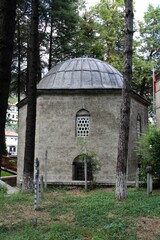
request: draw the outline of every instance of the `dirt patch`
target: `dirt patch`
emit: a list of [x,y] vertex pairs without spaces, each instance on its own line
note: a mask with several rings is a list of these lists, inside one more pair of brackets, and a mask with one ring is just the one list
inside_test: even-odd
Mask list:
[[156,234],[160,233],[160,219],[156,218],[152,218],[142,217],[138,219],[137,226],[137,233],[138,239],[149,240],[157,240]]
[[65,194],[62,190],[62,192],[54,190],[51,192],[49,192],[45,193],[45,200],[46,198],[49,199],[55,198],[53,199],[59,198],[57,199],[62,198],[66,198],[64,197],[68,195],[81,196],[85,196],[87,193],[81,189],[73,188],[74,189],[70,189],[66,191],[65,190]]
[[118,215],[111,213],[113,212],[108,212],[107,214],[109,218],[114,218],[115,219],[119,217]]
[[73,218],[74,220],[74,216],[71,212],[70,214],[65,214],[58,217],[57,220],[60,221],[69,223],[72,222]]
[[51,218],[49,213],[44,211],[43,210],[43,209],[38,210],[34,210],[34,207],[32,206],[25,206],[19,205],[19,208],[15,210],[10,210],[9,215],[10,216],[6,215],[6,218],[2,220],[4,221],[2,223],[8,227],[12,227],[14,225],[21,224],[24,220],[32,222],[33,219],[37,219],[37,222],[41,225],[51,222]]
[[88,195],[86,194],[88,193],[83,190],[79,189],[74,188],[76,189],[69,189],[71,190],[67,191],[67,194],[71,195],[71,194],[75,196],[82,196],[80,197],[85,196]]
[[40,210],[35,210],[34,211],[33,206],[27,206],[27,209],[22,207],[21,208],[21,212],[23,212],[23,218],[26,220],[35,218],[40,219],[43,221],[47,222],[51,221],[50,213],[43,210],[43,208],[38,209]]

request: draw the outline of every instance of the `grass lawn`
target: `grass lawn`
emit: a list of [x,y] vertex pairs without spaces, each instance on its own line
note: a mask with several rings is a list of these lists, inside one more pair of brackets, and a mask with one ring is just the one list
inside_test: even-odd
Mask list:
[[13,176],[13,174],[7,172],[2,170],[1,173],[2,178],[4,176]]
[[[137,239],[153,240],[160,239],[160,191],[155,191],[152,197],[147,198],[146,190],[141,190],[129,189],[128,194],[128,199],[124,201],[117,201],[114,196],[114,189],[98,189],[88,192],[78,189],[66,190],[62,188],[55,188],[44,193],[44,199],[40,205],[40,210],[34,212],[33,204],[35,196],[22,194],[8,195],[1,191],[0,192],[0,239],[7,240],[139,240]],[[37,226],[33,226],[32,221],[37,218]]]

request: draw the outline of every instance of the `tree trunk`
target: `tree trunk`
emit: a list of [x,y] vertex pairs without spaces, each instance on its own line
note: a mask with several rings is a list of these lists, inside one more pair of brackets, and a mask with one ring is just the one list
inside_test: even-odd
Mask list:
[[124,69],[124,76],[123,74],[124,82],[122,92],[122,103],[120,117],[120,129],[119,133],[118,152],[117,162],[116,175],[116,198],[119,200],[127,198],[127,183],[126,172],[127,168],[128,146],[129,135],[130,115],[130,100],[131,102],[130,94],[131,90],[132,72],[132,52],[133,30],[133,4],[132,0],[125,0],[125,16],[126,28],[125,47],[125,51],[124,58],[125,62]]
[[145,75],[142,80],[142,82],[140,88],[140,95],[143,96],[145,91],[146,80]]
[[17,90],[18,102],[20,102],[20,96],[21,86],[20,88],[21,80],[20,82],[21,78],[21,46],[20,31],[20,20],[18,20],[17,27],[17,37],[18,53],[18,59],[17,57],[18,63],[18,82],[17,87],[18,85]]
[[30,56],[29,67],[29,72],[28,93],[28,97],[27,112],[26,127],[25,148],[24,162],[23,177],[23,184],[22,188],[23,192],[32,192],[33,190],[33,185],[34,163],[34,158],[35,138],[35,134],[36,112],[36,86],[38,78],[38,55],[39,50],[38,37],[38,12],[39,0],[32,0],[32,5],[31,26],[30,44],[29,49]]
[[13,42],[15,26],[16,3],[16,0],[13,0],[9,2],[8,0],[0,0],[0,177],[1,175],[1,166],[2,152],[2,148],[3,142],[5,138],[5,133],[4,133],[6,117],[6,112],[8,104],[9,89],[11,78],[11,68],[13,49]]
[[[49,24],[51,24],[50,28],[49,43],[49,60],[48,69],[50,70],[52,66],[52,49],[53,35],[53,19],[52,12],[50,17],[51,19],[51,23]],[[53,7],[51,7],[51,8],[53,12]]]

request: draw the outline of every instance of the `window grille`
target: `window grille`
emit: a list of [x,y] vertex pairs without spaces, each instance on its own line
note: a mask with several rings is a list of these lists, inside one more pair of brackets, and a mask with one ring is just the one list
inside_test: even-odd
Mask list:
[[139,141],[141,134],[141,118],[139,114],[138,113],[137,120],[137,138]]
[[75,125],[76,129],[76,136],[79,137],[85,137],[89,136],[90,132],[90,114],[88,110],[87,112],[87,110],[83,108],[84,109],[79,110],[76,115],[76,125],[75,123],[76,127]]
[[80,137],[84,137],[89,136],[89,127],[90,121],[89,116],[77,116],[77,136]]

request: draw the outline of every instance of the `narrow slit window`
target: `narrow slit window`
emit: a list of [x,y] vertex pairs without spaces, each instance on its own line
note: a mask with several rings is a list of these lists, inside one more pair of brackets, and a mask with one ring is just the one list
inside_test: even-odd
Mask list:
[[139,114],[138,113],[137,120],[137,138],[139,141],[141,134],[141,118]]

